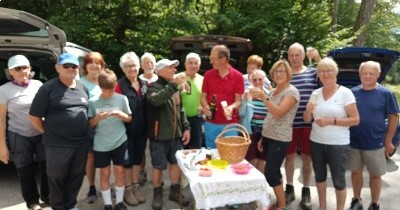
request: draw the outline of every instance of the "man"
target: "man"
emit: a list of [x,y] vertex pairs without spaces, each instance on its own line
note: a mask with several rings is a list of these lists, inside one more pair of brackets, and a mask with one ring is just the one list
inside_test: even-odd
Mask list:
[[189,123],[186,118],[185,113],[181,107],[178,91],[178,86],[181,86],[185,81],[184,77],[175,76],[176,68],[180,63],[176,60],[161,59],[156,65],[155,72],[159,77],[157,81],[149,85],[147,93],[147,109],[148,137],[150,141],[150,150],[152,166],[152,181],[154,189],[154,195],[152,204],[152,208],[156,210],[162,209],[163,192],[162,187],[162,171],[166,169],[169,162],[169,177],[171,184],[169,199],[178,203],[181,201],[185,207],[190,203],[182,195],[180,198],[180,189],[179,180],[180,172],[175,155],[176,151],[182,148],[182,144],[187,145],[190,140],[190,128]]
[[[232,67],[229,63],[230,57],[230,51],[225,45],[217,45],[212,48],[209,59],[214,69],[208,70],[205,74],[202,89],[201,103],[205,115],[207,119],[205,123],[205,141],[207,147],[216,148],[215,143],[215,139],[221,132],[226,125],[233,123],[239,123],[238,109],[241,104],[241,96],[244,91],[244,82],[242,74],[237,70]],[[215,101],[216,108],[214,114],[210,110],[210,104]],[[226,100],[227,106],[223,107],[220,103]]]
[[[316,89],[318,85],[316,70],[315,68],[310,68],[303,65],[303,61],[305,58],[305,54],[304,47],[298,43],[294,43],[289,48],[288,53],[288,57],[293,73],[291,84],[297,88],[300,94],[300,103],[294,120],[292,141],[286,156],[285,166],[287,181],[285,194],[287,205],[288,205],[295,200],[295,195],[294,191],[293,180],[295,165],[295,156],[298,145],[301,149],[302,165],[301,173],[302,171],[303,183],[302,196],[300,204],[301,208],[308,210],[311,209],[310,183],[312,172],[312,165],[310,143],[311,124],[303,122],[303,114],[312,91]],[[321,60],[317,51],[313,56],[316,61]]]
[[35,128],[43,133],[43,138],[47,160],[47,170],[50,194],[50,203],[53,210],[62,210],[77,209],[77,198],[84,176],[89,143],[88,134],[88,118],[87,114],[88,102],[88,91],[80,82],[75,80],[79,70],[79,61],[77,57],[68,53],[60,54],[59,60],[55,67],[58,73],[58,77],[50,80],[43,85],[38,91],[33,101],[30,111],[30,120]]
[[[348,163],[349,168],[352,172],[351,177],[354,196],[351,203],[350,210],[359,210],[363,209],[361,201],[361,189],[363,185],[363,167],[365,165],[369,173],[369,184],[371,196],[371,201],[368,210],[379,210],[379,200],[381,188],[381,176],[386,173],[386,162],[385,153],[386,157],[394,151],[392,140],[397,128],[398,122],[398,117],[399,109],[395,95],[391,91],[377,83],[381,71],[379,63],[372,61],[366,61],[360,65],[359,72],[359,76],[361,81],[361,85],[354,87],[352,90],[356,98],[358,110],[360,114],[360,124],[350,128],[350,149]],[[388,122],[387,127],[385,121],[387,116]]]

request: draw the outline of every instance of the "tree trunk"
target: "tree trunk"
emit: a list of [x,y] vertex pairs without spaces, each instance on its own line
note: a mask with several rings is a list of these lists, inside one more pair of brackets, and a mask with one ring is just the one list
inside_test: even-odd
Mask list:
[[333,0],[332,11],[331,17],[332,19],[331,24],[332,32],[336,32],[338,21],[338,12],[339,4],[339,0]]
[[353,30],[356,34],[356,32],[360,32],[359,36],[357,38],[354,43],[354,46],[363,46],[365,42],[367,33],[366,29],[370,22],[373,12],[374,8],[376,4],[377,0],[362,0],[361,4],[356,21],[354,28],[353,26]]

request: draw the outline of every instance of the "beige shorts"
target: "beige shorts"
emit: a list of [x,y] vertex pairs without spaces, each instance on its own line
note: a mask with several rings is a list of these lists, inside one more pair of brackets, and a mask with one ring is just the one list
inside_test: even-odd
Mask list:
[[371,175],[381,176],[385,174],[387,170],[386,169],[386,165],[385,148],[381,148],[376,150],[360,150],[352,148],[351,148],[348,155],[348,160],[347,165],[349,170],[361,170],[364,168],[364,164]]

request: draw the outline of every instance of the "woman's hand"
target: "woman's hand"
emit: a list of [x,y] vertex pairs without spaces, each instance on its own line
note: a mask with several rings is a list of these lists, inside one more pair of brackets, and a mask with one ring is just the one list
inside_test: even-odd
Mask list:
[[0,161],[1,161],[6,164],[8,164],[9,158],[9,153],[8,149],[6,145],[1,145],[0,148]]
[[320,119],[316,119],[315,122],[316,122],[318,126],[323,127],[329,125],[334,125],[335,119],[336,118],[318,118]]
[[263,149],[262,140],[263,142],[262,138],[263,137],[261,137],[257,144],[257,147],[260,152],[263,152]]

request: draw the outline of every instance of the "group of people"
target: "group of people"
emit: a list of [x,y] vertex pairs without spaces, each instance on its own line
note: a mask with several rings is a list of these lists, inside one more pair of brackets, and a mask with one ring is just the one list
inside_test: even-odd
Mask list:
[[[386,172],[385,155],[394,151],[391,141],[397,127],[399,110],[394,94],[377,83],[380,73],[380,64],[373,61],[363,62],[358,70],[362,84],[352,89],[337,84],[338,66],[332,58],[321,58],[315,49],[306,52],[301,44],[295,43],[288,49],[288,60],[277,60],[269,71],[272,83],[262,69],[263,59],[256,55],[248,57],[247,75],[243,75],[229,64],[231,51],[224,45],[216,45],[211,50],[209,58],[214,69],[206,71],[204,77],[198,74],[201,63],[200,55],[190,52],[185,59],[185,71],[177,74],[178,60],[161,59],[157,62],[152,54],[146,53],[139,59],[135,52],[128,52],[121,56],[119,64],[124,74],[119,80],[112,70],[107,69],[102,55],[97,52],[90,52],[84,57],[81,78],[77,81],[80,65],[77,57],[68,53],[61,54],[55,68],[59,76],[43,83],[32,78],[29,60],[24,55],[15,55],[9,59],[7,73],[10,81],[0,87],[0,160],[6,164],[11,157],[18,170],[22,195],[29,209],[37,210],[49,205],[55,210],[77,209],[77,198],[85,173],[89,181],[88,203],[96,201],[95,169],[100,168],[100,188],[105,210],[113,209],[110,181],[111,169],[114,173],[115,209],[122,210],[127,209],[126,205],[135,206],[145,202],[145,196],[141,193],[140,174],[144,166],[146,145],[149,140],[152,169],[151,176],[153,191],[152,209],[163,209],[163,170],[169,169],[170,188],[169,199],[187,206],[189,202],[180,192],[179,179],[180,174],[175,155],[176,151],[183,148],[199,148],[203,145],[202,136],[202,125],[204,125],[206,147],[215,148],[215,139],[228,124],[240,123],[250,132],[252,142],[245,158],[264,174],[276,197],[275,209],[285,209],[295,198],[293,182],[295,153],[301,149],[303,186],[300,204],[302,209],[311,209],[310,184],[313,170],[319,197],[319,210],[327,209],[326,194],[327,166],[329,166],[336,193],[338,210],[344,209],[346,194],[345,170],[351,169],[354,197],[350,205],[350,209],[362,209],[361,194],[363,166],[367,166],[370,176],[371,200],[369,209],[379,209],[379,197],[382,175]],[[317,63],[317,67],[305,67],[303,63],[306,55]],[[284,188],[280,167],[285,162],[286,188]],[[36,168],[40,169],[40,190],[36,189]],[[144,74],[138,75],[141,67]],[[384,124],[388,116],[388,127]],[[236,135],[234,131],[225,135]]]

